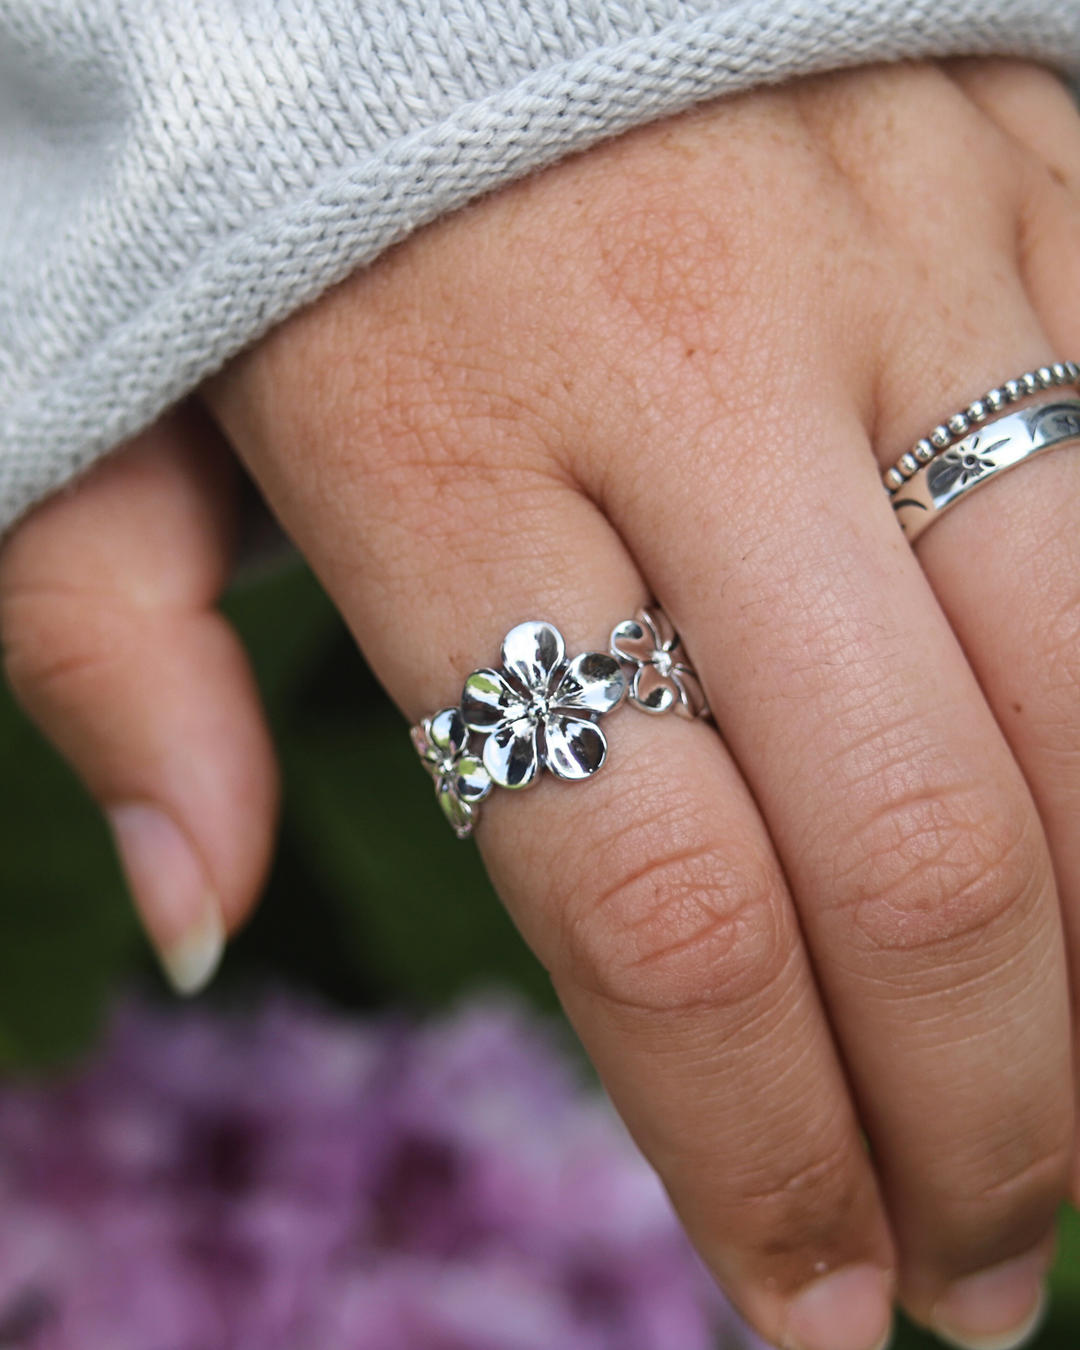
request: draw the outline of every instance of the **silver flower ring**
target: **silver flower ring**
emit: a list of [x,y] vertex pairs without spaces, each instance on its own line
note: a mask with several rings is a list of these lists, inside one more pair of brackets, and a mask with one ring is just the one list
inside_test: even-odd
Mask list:
[[534,621],[519,624],[503,639],[501,667],[476,670],[466,679],[459,708],[446,708],[412,728],[411,737],[425,767],[435,780],[436,798],[459,838],[467,838],[476,824],[480,804],[495,785],[517,791],[535,784],[545,768],[564,781],[583,781],[599,771],[607,759],[608,743],[598,720],[622,703],[629,686],[625,666],[632,668],[629,687],[631,704],[653,714],[672,710],[691,718],[709,714],[699,680],[681,648],[679,637],[662,610],[654,605],[614,628],[609,653],[589,652],[567,659],[564,638],[552,624]]
[[689,718],[709,716],[709,709],[699,680],[681,648],[681,640],[664,611],[656,606],[639,610],[633,619],[618,624],[611,634],[611,652],[617,659],[635,667],[629,691],[630,701],[643,711],[656,714],[672,711]]
[[446,708],[410,729],[411,738],[424,766],[435,779],[436,797],[448,820],[458,837],[464,839],[471,833],[480,803],[490,792],[493,783],[482,761],[467,752],[469,733],[459,708]]
[[472,731],[486,735],[481,758],[494,783],[504,788],[521,789],[534,783],[544,767],[563,780],[581,780],[600,770],[607,756],[607,742],[595,719],[615,708],[624,696],[627,681],[617,660],[608,654],[586,653],[566,662],[564,638],[551,624],[529,621],[513,628],[502,643],[502,670],[484,669],[472,673],[465,682],[461,707],[465,723]]

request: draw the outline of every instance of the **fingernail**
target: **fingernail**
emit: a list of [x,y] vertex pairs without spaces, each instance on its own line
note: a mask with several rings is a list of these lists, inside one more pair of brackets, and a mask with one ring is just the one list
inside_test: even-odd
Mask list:
[[789,1304],[784,1350],[884,1350],[890,1341],[892,1328],[891,1283],[885,1272],[873,1265],[865,1264],[840,1269],[818,1280],[800,1292]]
[[930,1324],[941,1339],[963,1350],[1012,1350],[1026,1343],[1039,1327],[1046,1305],[1045,1275],[1048,1257],[1041,1250],[956,1281],[934,1307]]
[[142,803],[126,803],[107,811],[127,878],[148,932],[171,984],[180,995],[194,995],[208,984],[221,961],[226,936],[220,904],[185,833],[159,808]]
[[212,893],[206,893],[203,898],[203,910],[200,916],[178,940],[160,948],[159,955],[166,974],[175,991],[182,996],[193,996],[205,988],[214,977],[224,954],[226,935],[220,907]]

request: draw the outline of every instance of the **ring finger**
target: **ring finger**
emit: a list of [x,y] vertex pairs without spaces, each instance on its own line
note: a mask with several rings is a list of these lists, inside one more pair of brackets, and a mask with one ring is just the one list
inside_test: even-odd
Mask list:
[[[906,76],[865,75],[872,96],[860,102],[859,143],[909,136],[919,151],[915,182],[882,154],[896,182],[873,182],[877,161],[860,154],[859,194],[797,191],[799,168],[813,173],[816,145],[786,164],[786,179],[761,194],[777,218],[785,192],[804,205],[787,244],[749,261],[791,302],[787,314],[733,303],[721,269],[713,289],[697,275],[708,345],[722,354],[702,380],[661,362],[641,365],[637,424],[584,484],[602,503],[695,651],[721,728],[766,818],[793,891],[821,987],[872,1145],[901,1256],[901,1290],[912,1313],[966,1343],[1031,1325],[1064,1176],[1072,1128],[1067,990],[1059,915],[1045,840],[1026,785],[960,647],[891,519],[870,453],[868,430],[890,443],[889,409],[932,412],[943,381],[1047,358],[1047,340],[1009,263],[1007,181],[999,203],[977,178],[980,142],[996,140],[941,74],[927,71],[920,88]],[[798,270],[797,231],[824,238],[831,228],[847,242],[834,267]],[[984,226],[954,233],[935,222],[933,205],[965,199],[983,202]],[[924,153],[941,118],[965,132],[938,159]],[[818,121],[811,87],[793,138]],[[655,449],[666,447],[665,492],[654,489]],[[721,191],[706,169],[692,196],[704,201]],[[867,376],[866,352],[877,349],[884,373]],[[731,398],[735,375],[753,397]],[[809,331],[822,357],[804,351]]]

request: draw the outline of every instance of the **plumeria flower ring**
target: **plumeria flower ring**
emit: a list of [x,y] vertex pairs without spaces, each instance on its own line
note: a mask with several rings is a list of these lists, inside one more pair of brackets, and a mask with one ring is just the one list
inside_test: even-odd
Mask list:
[[470,835],[477,819],[479,805],[492,789],[492,779],[484,765],[476,756],[468,752],[469,731],[459,708],[446,708],[411,729],[410,735],[422,762],[434,779],[437,800],[458,838],[465,839]]
[[620,622],[611,633],[611,650],[613,657],[634,667],[629,696],[634,705],[646,712],[658,714],[672,711],[689,718],[707,717],[709,713],[704,693],[696,673],[686,657],[679,637],[663,610],[656,606],[639,610],[633,619]]
[[466,727],[486,736],[482,752],[483,765],[496,785],[516,790],[532,785],[545,767],[562,780],[584,780],[600,770],[606,758],[608,743],[596,720],[617,706],[625,694],[626,680],[618,661],[605,653],[585,653],[567,661],[563,637],[551,624],[533,621],[518,625],[507,634],[502,647],[502,669],[478,669],[466,679],[461,706]]

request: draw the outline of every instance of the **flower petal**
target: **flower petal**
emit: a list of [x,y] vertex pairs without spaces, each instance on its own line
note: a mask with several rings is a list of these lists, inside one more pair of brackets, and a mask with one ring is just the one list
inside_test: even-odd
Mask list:
[[655,713],[664,713],[682,702],[681,690],[673,677],[661,674],[651,663],[640,667],[634,676],[631,691],[631,697],[636,705],[646,712]]
[[492,780],[482,761],[473,755],[464,755],[456,762],[453,780],[454,791],[465,802],[475,803],[485,799],[492,787]]
[[580,709],[600,714],[610,711],[621,701],[626,688],[626,679],[617,660],[609,655],[598,653],[585,653],[574,658],[566,669],[551,700],[555,707]]
[[656,643],[652,634],[644,623],[635,618],[620,622],[612,632],[610,646],[613,656],[632,663],[640,664],[650,661],[656,648]]
[[682,692],[682,705],[679,710],[691,718],[698,718],[709,712],[706,696],[695,671],[689,666],[678,664],[674,669],[672,677]]
[[519,680],[525,689],[544,694],[548,692],[552,676],[562,663],[565,656],[565,645],[561,634],[550,624],[539,622],[527,622],[516,626],[505,637],[502,650],[503,665],[507,673]]
[[517,789],[528,787],[535,781],[540,769],[536,723],[527,718],[498,725],[484,743],[483,762],[494,783],[504,788]]
[[669,652],[674,652],[680,645],[679,636],[663,608],[657,606],[640,611],[640,615],[655,634],[657,650]]
[[432,741],[430,734],[431,719],[425,719],[410,729],[410,738],[425,768],[430,772],[437,773],[442,759],[442,754]]
[[473,805],[457,796],[449,779],[444,777],[437,782],[436,795],[440,806],[458,838],[463,839],[471,835],[475,813]]
[[466,726],[476,731],[488,731],[504,723],[516,721],[524,715],[525,705],[520,694],[511,687],[501,672],[490,669],[474,671],[467,679],[464,686],[461,709]]
[[453,759],[465,746],[468,734],[463,717],[459,708],[445,708],[436,713],[430,720],[428,733],[431,741],[443,754],[444,758]]
[[589,720],[555,714],[545,721],[546,764],[559,778],[572,781],[588,778],[602,767],[607,755],[607,743],[603,733],[597,725]]

